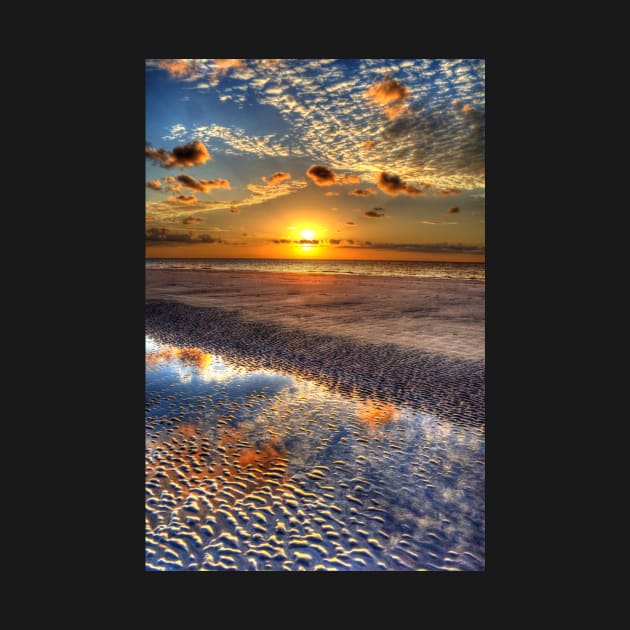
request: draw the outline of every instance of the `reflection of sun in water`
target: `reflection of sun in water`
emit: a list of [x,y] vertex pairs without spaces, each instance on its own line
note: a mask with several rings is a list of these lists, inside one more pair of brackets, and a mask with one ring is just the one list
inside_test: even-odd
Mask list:
[[307,240],[313,240],[316,234],[312,231],[314,230],[306,229],[302,231],[301,230],[300,236],[303,238]]

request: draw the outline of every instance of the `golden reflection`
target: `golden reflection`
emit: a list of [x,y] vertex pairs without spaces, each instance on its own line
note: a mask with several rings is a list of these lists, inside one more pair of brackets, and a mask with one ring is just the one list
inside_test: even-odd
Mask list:
[[[221,358],[194,347],[186,347],[180,348],[173,346],[166,346],[150,350],[146,353],[146,362],[148,366],[154,366],[163,362],[176,361],[178,368],[191,367],[197,370],[200,378],[205,382],[222,381],[233,375],[234,371],[225,366]],[[178,369],[180,380],[184,382],[190,381],[192,375],[182,370]]]
[[357,414],[361,422],[366,426],[372,429],[380,428],[384,425],[394,422],[399,419],[399,413],[393,405],[384,403],[378,403],[371,401],[358,404],[358,410]]

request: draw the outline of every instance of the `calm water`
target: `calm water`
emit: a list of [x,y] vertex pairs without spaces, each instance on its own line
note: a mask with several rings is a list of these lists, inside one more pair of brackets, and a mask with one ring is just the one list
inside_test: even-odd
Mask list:
[[348,261],[326,260],[264,259],[146,259],[146,269],[191,269],[236,270],[283,272],[349,274],[387,276],[409,276],[439,278],[449,278],[485,280],[485,263],[453,263],[406,261]]
[[482,570],[485,565],[484,503],[485,443],[483,429],[459,425],[404,407],[334,393],[310,381],[268,370],[253,371],[198,348],[177,347],[146,338],[146,567],[150,570]]

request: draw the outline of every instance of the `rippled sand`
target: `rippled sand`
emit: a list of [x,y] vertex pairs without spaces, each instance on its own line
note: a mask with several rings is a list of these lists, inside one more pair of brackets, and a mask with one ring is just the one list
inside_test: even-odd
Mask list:
[[[280,301],[255,318],[236,308],[230,297],[201,306],[182,297],[191,286],[187,283],[167,290],[169,300],[147,302],[146,529],[146,565],[149,570],[480,570],[484,569],[484,450],[483,361],[478,356],[446,355],[393,343],[390,324],[390,341],[379,343],[356,334],[333,335],[330,328],[297,328],[281,315]],[[155,278],[148,295],[160,294]],[[264,278],[280,274],[248,274]]]

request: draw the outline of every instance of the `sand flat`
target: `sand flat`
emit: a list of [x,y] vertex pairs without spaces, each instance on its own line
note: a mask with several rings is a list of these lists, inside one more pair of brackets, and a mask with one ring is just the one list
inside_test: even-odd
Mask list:
[[333,275],[236,271],[170,270],[146,270],[146,299],[176,302],[198,307],[213,307],[237,313],[242,320],[262,322],[312,333],[341,337],[378,344],[394,344],[403,348],[476,361],[484,359],[485,305],[485,282],[472,280]]

